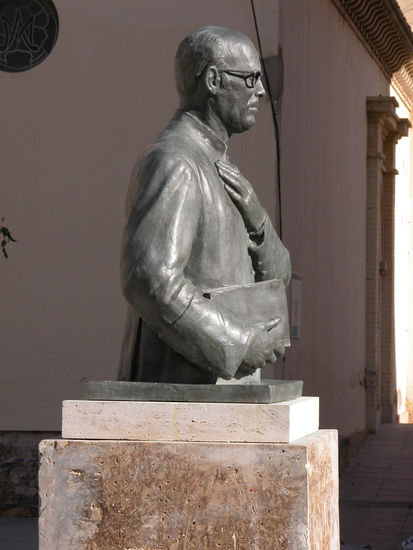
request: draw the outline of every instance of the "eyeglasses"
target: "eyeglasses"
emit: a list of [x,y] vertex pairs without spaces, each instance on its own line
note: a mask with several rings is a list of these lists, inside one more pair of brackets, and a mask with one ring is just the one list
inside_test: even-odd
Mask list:
[[260,78],[261,77],[261,73],[260,71],[252,72],[238,71],[230,70],[221,70],[220,72],[243,79],[247,88],[254,88],[257,82]]

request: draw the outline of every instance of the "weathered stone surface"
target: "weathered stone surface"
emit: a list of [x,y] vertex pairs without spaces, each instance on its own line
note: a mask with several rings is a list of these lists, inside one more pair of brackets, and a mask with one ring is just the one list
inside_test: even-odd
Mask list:
[[339,550],[337,443],[336,431],[325,429],[290,444],[218,443],[48,440],[41,443],[40,490],[41,499],[40,522],[40,550],[159,550],[210,550],[214,548],[225,550],[305,550]]
[[[339,548],[339,523],[338,500],[339,485],[338,474],[338,449],[337,432],[335,432],[334,443],[327,438],[320,438],[317,443],[307,446],[307,453],[308,475],[307,480],[308,502],[309,534],[309,548],[316,550]],[[334,465],[331,471],[332,464]]]
[[148,401],[223,402],[258,403],[273,403],[295,399],[302,396],[303,382],[298,380],[267,380],[262,383],[248,384],[179,384],[140,382],[110,381],[87,381],[84,388],[84,398],[96,400],[127,400]]
[[80,400],[63,402],[62,425],[62,434],[63,438],[82,439],[113,439],[175,441],[226,441],[253,442],[290,442],[317,430],[319,425],[319,401],[317,397],[302,397],[294,400],[268,404],[221,403],[154,402],[132,401],[96,401]]

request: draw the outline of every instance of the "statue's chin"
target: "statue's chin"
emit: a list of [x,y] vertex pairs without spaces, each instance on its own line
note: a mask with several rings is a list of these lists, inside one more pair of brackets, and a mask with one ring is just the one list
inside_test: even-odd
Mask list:
[[247,122],[245,125],[245,130],[248,130],[252,128],[256,123],[255,115],[249,115],[248,118]]
[[242,120],[242,124],[241,124],[235,128],[233,128],[230,134],[235,134],[242,133],[249,130],[256,124],[255,116],[250,114]]

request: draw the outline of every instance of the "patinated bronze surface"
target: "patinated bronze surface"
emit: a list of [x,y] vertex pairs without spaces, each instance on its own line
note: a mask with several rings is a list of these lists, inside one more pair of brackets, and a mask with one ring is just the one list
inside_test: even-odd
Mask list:
[[119,375],[120,380],[195,384],[216,382],[218,378],[242,380],[285,352],[277,327],[280,323],[281,311],[254,321],[226,309],[208,298],[206,292],[216,288],[280,278],[286,286],[290,278],[289,254],[278,237],[252,186],[228,159],[227,142],[232,134],[247,131],[254,125],[260,99],[264,97],[259,56],[250,40],[238,32],[223,27],[205,27],[186,37],[178,48],[175,62],[176,82],[181,101],[179,109],[153,146],[142,156],[133,175],[127,198],[127,219],[123,237],[121,259],[121,277],[123,292],[129,304]]
[[219,385],[205,384],[188,384],[154,383],[119,381],[86,381],[83,397],[88,400],[121,401],[170,401],[174,402],[253,403],[274,403],[296,399],[302,396],[303,381],[294,380],[267,380],[259,384],[223,384]]

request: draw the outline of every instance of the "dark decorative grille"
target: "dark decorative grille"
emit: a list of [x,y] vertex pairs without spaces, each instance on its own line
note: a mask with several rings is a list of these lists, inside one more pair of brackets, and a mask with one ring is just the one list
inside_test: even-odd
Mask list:
[[33,68],[44,60],[52,51],[57,39],[59,23],[57,12],[52,0],[0,0],[0,70],[11,72],[20,72]]

